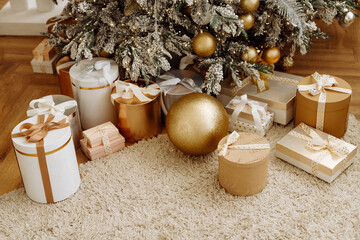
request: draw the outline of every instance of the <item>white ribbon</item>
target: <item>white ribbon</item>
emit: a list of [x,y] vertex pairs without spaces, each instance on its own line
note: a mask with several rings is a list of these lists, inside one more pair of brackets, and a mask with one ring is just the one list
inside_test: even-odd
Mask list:
[[223,144],[218,147],[218,156],[225,156],[227,152],[228,149],[247,150],[253,150],[270,149],[270,145],[268,144],[256,144],[236,145],[231,145],[237,142],[240,135],[235,131],[233,131],[229,136],[227,139],[226,143]]
[[87,135],[89,136],[84,135],[85,142],[87,142],[89,141],[88,138],[89,137],[93,135],[98,132],[100,133],[101,137],[102,144],[104,145],[104,149],[106,156],[110,155],[112,152],[111,144],[107,132],[106,134],[106,130],[110,130],[114,128],[111,125],[109,126],[100,127],[98,126],[94,128],[96,130],[90,134]]
[[[345,157],[350,153],[349,149],[345,146],[343,146],[344,141],[335,137],[330,135],[325,139],[324,139],[315,131],[305,124],[303,122],[298,126],[303,129],[306,135],[304,135],[295,131],[291,131],[289,134],[302,140],[306,142],[306,148],[310,150],[315,151],[328,150],[316,158],[320,160],[325,158],[328,153],[333,154],[341,158]],[[318,168],[319,162],[314,160],[313,159],[312,164],[312,174],[316,176],[318,175]],[[343,169],[345,168],[347,161],[344,161]]]
[[298,85],[298,90],[301,91],[306,91],[310,94],[314,96],[320,94],[318,102],[316,128],[322,131],[323,131],[324,125],[324,120],[326,101],[326,90],[330,90],[349,94],[352,94],[352,90],[350,89],[341,88],[337,87],[332,87],[335,85],[336,86],[338,83],[335,78],[334,78],[329,75],[320,75],[319,73],[315,72],[312,76],[316,82],[315,84],[305,85]]
[[28,110],[27,111],[27,116],[30,117],[45,114],[51,114],[55,115],[60,114],[64,114],[65,110],[73,107],[77,106],[76,100],[72,100],[68,101],[55,105],[54,101],[52,96],[46,96],[40,99],[32,100],[29,104],[30,109]]
[[194,79],[189,78],[185,78],[181,79],[176,77],[169,74],[163,74],[165,75],[161,75],[159,78],[164,80],[166,81],[161,82],[158,84],[160,88],[164,93],[165,96],[175,88],[178,84],[194,92],[198,92],[200,93],[202,92],[201,88],[197,86],[193,80]]
[[252,114],[254,121],[255,126],[258,131],[259,131],[261,135],[264,135],[264,130],[261,123],[261,119],[260,112],[265,122],[270,120],[270,116],[266,113],[266,111],[264,107],[259,105],[260,104],[256,101],[248,100],[247,95],[245,94],[241,96],[241,99],[237,99],[235,98],[230,102],[235,108],[230,119],[230,128],[234,130],[235,128],[235,124],[240,114],[244,109],[247,104],[251,109]]
[[179,68],[180,70],[184,70],[188,65],[194,64],[194,60],[199,58],[198,56],[190,54],[190,55],[185,56],[181,58]]
[[104,77],[100,78],[99,77],[99,82],[104,83],[108,83],[110,86],[110,90],[111,88],[113,79],[111,79],[110,71],[111,69],[111,65],[109,61],[107,60],[99,60],[92,64],[83,65],[82,68],[83,71],[89,74],[93,72],[95,70],[99,71],[101,69]]
[[116,81],[115,84],[116,92],[112,94],[111,95],[111,99],[113,104],[114,104],[115,99],[119,98],[126,99],[132,99],[134,96],[140,100],[138,101],[145,102],[149,102],[153,100],[144,95],[147,94],[152,96],[156,96],[160,92],[160,88],[158,84],[152,84],[145,88],[141,88],[138,86],[134,84],[122,81]]

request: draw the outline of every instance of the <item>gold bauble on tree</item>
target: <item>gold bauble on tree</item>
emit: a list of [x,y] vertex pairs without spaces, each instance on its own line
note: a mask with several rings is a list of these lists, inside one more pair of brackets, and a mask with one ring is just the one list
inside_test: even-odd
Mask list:
[[197,34],[194,38],[192,42],[192,47],[194,51],[198,56],[203,57],[208,57],[210,56],[215,52],[216,48],[216,40],[214,36],[209,33],[205,32],[204,32]]
[[262,58],[264,61],[270,64],[275,64],[278,60],[279,62],[280,56],[280,50],[276,47],[272,46],[274,47],[267,48],[263,51]]
[[243,11],[248,12],[252,12],[258,9],[260,2],[260,0],[240,0],[240,6]]
[[213,97],[203,93],[192,93],[182,97],[171,106],[166,119],[166,128],[170,141],[182,152],[193,155],[201,155],[209,153],[216,149],[219,142],[228,132],[229,119],[226,111],[220,102]]
[[239,16],[239,19],[243,21],[243,23],[245,30],[249,30],[250,29],[254,26],[255,22],[255,18],[254,17],[251,13],[249,13]]
[[243,53],[242,53],[241,58],[244,62],[245,61],[253,63],[257,61],[258,56],[257,51],[253,46],[249,46],[247,51]]

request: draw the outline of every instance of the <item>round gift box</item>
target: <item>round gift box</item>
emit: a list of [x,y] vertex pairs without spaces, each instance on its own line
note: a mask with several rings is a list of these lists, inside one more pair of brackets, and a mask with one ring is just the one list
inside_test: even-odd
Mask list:
[[[37,143],[28,142],[24,137],[12,137],[12,141],[14,146],[19,167],[26,193],[31,200],[42,203],[47,203],[45,188],[46,184],[50,185],[54,203],[55,202],[61,201],[69,197],[76,192],[80,184],[80,178],[75,150],[72,137],[70,127],[66,127],[49,131],[47,135],[43,140],[46,163],[45,174],[44,173],[40,166],[39,154],[37,148]],[[12,134],[16,134],[20,132],[19,129],[22,124],[27,123],[38,124],[38,116],[33,117],[29,118],[20,123],[13,129]],[[67,117],[63,115],[59,115],[54,118],[53,122],[57,122]],[[43,180],[44,175],[48,175],[48,181]],[[45,122],[49,115],[45,115]]]
[[60,58],[56,61],[56,66],[60,88],[61,95],[65,95],[73,98],[74,97],[72,87],[71,81],[69,73],[70,68],[76,63],[72,61],[69,56],[65,56]]
[[[219,182],[221,186],[225,188],[226,191],[234,195],[247,196],[261,192],[265,188],[267,180],[268,161],[270,149],[243,150],[233,149],[228,149],[225,156],[219,156]],[[232,145],[262,144],[268,144],[268,141],[264,138],[255,134],[242,132],[237,142]],[[219,146],[225,144],[228,137],[226,136],[219,142]]]
[[[350,94],[338,92],[330,90],[326,90],[326,100],[324,118],[324,126],[323,131],[338,138],[342,137],[345,133],[347,128],[348,114],[349,107],[351,96]],[[302,122],[308,125],[316,128],[317,112],[318,106],[318,102],[320,94],[314,96],[306,91],[301,91],[297,90],[296,99],[296,103],[295,126],[296,126]],[[317,82],[310,76],[304,78],[299,81],[298,85],[309,85]],[[342,88],[351,89],[351,87],[347,82],[340,78],[334,77],[338,83],[337,87]]]
[[103,70],[95,70],[88,72],[86,70],[89,66],[94,65],[97,61],[102,60],[108,61],[110,64],[110,70],[108,73],[112,82],[116,81],[119,75],[118,66],[115,61],[104,58],[94,58],[91,60],[83,60],[71,67],[69,72],[72,84],[73,93],[78,103],[82,127],[88,129],[109,121],[114,122],[114,110],[110,99],[111,92],[110,85],[104,79]]
[[[132,143],[140,140],[150,138],[157,135],[162,132],[161,112],[160,101],[160,93],[156,97],[147,95],[146,96],[154,99],[149,102],[140,103],[134,95],[134,99],[126,99],[118,98],[114,100],[114,104],[116,115],[116,124],[121,134],[126,140],[126,142]],[[141,87],[145,86],[145,80],[139,78],[136,82],[129,80],[124,81],[130,83],[135,84]],[[116,89],[114,87],[111,93],[115,93]],[[149,84],[154,84],[151,80]]]
[[[196,92],[196,89],[190,90],[192,89],[187,88],[180,84],[176,84],[178,85],[173,86],[171,90],[166,94],[162,93],[161,96],[161,107],[165,115],[166,116],[169,110],[173,103],[183,96],[191,93]],[[171,70],[165,73],[164,75],[171,76],[175,78],[179,78],[181,80],[185,78],[189,78],[193,80],[196,85],[200,88],[203,82],[201,75],[193,71],[189,70],[184,70],[174,69],[176,70]],[[156,83],[160,84],[165,81],[167,80],[160,77],[156,78]]]
[[[72,134],[74,144],[76,149],[80,147],[80,140],[82,136],[82,132],[79,114],[78,108],[79,107],[75,106],[64,110],[64,115],[68,117]],[[53,100],[55,104],[56,105],[69,101],[74,100],[73,98],[63,95],[49,95],[42,98],[51,97],[52,97]],[[30,107],[27,109],[30,110]],[[37,107],[36,104],[35,107]]]

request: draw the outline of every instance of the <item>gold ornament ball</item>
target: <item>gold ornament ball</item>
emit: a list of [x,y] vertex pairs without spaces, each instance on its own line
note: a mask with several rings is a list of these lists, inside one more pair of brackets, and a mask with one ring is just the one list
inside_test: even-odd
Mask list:
[[255,22],[255,18],[254,17],[251,13],[246,13],[248,14],[242,15],[238,18],[243,21],[243,23],[245,30],[249,30],[250,29],[254,26]]
[[240,6],[243,11],[248,12],[252,12],[258,9],[260,2],[260,0],[240,0]]
[[166,119],[166,128],[170,141],[182,152],[192,155],[201,155],[209,153],[216,149],[219,142],[228,132],[229,119],[226,111],[220,102],[215,98],[204,93],[192,93],[182,97],[171,106]]
[[107,52],[103,49],[102,49],[99,54],[99,56],[106,58],[108,58],[113,54],[111,54]]
[[192,42],[192,47],[194,51],[198,56],[203,57],[208,57],[212,55],[215,52],[216,48],[216,40],[214,36],[209,33],[205,32],[201,33],[200,33],[195,36]]
[[257,51],[253,46],[249,46],[247,51],[243,53],[242,53],[241,58],[244,62],[245,61],[253,63],[257,61],[258,56]]
[[262,59],[266,62],[270,64],[275,64],[278,60],[279,62],[280,56],[280,50],[276,47],[272,47],[265,49],[262,55]]

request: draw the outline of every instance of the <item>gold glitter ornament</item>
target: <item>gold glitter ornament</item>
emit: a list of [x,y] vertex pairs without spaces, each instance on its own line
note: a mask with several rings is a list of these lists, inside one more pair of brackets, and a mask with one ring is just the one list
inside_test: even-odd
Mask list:
[[253,46],[249,46],[247,51],[243,53],[242,53],[241,58],[244,62],[245,61],[253,63],[257,61],[258,56],[257,51]]
[[210,56],[215,52],[216,48],[216,40],[214,36],[209,33],[205,32],[204,32],[197,34],[194,38],[192,42],[192,47],[194,51],[198,56],[203,57],[208,57]]
[[239,19],[243,21],[243,24],[246,31],[250,29],[254,26],[255,22],[255,18],[254,17],[251,13],[249,13],[239,16]]
[[240,6],[243,11],[248,12],[252,12],[258,9],[260,2],[260,0],[240,0]]
[[192,155],[202,155],[215,151],[220,140],[228,134],[229,119],[226,111],[220,102],[213,97],[203,93],[192,93],[187,95],[186,95],[175,102],[169,110],[166,120],[166,128],[170,141],[182,152]]

